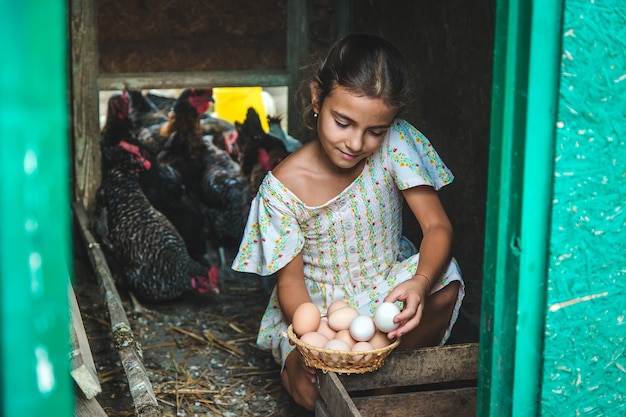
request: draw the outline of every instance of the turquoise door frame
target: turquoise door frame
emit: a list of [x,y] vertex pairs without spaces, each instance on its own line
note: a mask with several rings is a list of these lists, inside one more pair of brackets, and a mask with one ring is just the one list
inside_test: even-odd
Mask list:
[[479,366],[478,416],[533,416],[537,414],[541,376],[541,351],[543,339],[551,197],[558,89],[561,38],[562,0],[499,0],[497,4],[494,52],[493,85],[485,251]]
[[71,210],[69,191],[70,184],[67,85],[67,5],[64,0],[1,1],[0,29],[0,158],[0,332],[2,339],[0,345],[0,416],[73,416],[73,384],[70,376],[68,287],[71,268],[70,233]]

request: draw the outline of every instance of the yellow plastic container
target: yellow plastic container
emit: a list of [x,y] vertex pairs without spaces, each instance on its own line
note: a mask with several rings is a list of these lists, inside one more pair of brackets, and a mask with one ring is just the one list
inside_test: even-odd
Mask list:
[[262,97],[262,87],[255,87],[219,87],[213,88],[213,96],[215,100],[215,112],[218,117],[233,123],[237,122],[242,123],[245,121],[248,108],[253,107],[260,117],[261,124],[265,132],[269,132],[269,127]]

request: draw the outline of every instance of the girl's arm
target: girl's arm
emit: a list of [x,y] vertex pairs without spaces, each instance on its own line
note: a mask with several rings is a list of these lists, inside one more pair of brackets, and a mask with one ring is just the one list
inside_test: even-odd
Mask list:
[[401,323],[400,327],[388,335],[389,338],[400,336],[415,328],[419,323],[423,309],[423,301],[430,293],[430,289],[435,280],[442,274],[451,257],[450,253],[453,236],[452,226],[435,190],[428,186],[416,186],[403,191],[403,195],[423,231],[423,238],[419,249],[420,256],[417,270],[412,279],[401,284],[391,291],[384,301],[400,301],[404,303],[404,309],[394,320]]
[[280,270],[276,272],[277,278],[277,292],[279,305],[287,323],[291,323],[293,314],[297,307],[301,304],[305,302],[311,301],[310,297],[307,290],[304,279],[304,273],[303,258],[300,252],[293,260]]

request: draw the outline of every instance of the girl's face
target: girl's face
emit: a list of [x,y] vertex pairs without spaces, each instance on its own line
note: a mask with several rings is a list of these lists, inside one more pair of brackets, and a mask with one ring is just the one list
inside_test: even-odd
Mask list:
[[341,169],[348,169],[353,168],[366,158],[378,150],[381,145],[385,135],[397,113],[397,109],[390,107],[380,99],[357,95],[341,86],[332,89],[320,106],[314,96],[314,111],[318,113],[317,124],[318,137],[322,148],[332,164]]

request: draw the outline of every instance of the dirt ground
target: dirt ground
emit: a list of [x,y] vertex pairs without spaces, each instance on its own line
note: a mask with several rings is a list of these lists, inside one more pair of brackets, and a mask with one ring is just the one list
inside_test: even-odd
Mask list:
[[[186,297],[169,303],[143,306],[150,309],[150,313],[135,313],[129,296],[120,290],[120,295],[136,339],[142,346],[144,364],[164,416],[267,416],[302,417],[314,416],[295,404],[287,394],[280,381],[279,368],[270,353],[257,348],[255,343],[258,326],[269,296],[258,277],[234,273],[224,275],[221,294],[208,300]],[[108,416],[134,416],[135,412],[126,377],[112,340],[108,312],[87,256],[83,249],[77,248],[75,252],[75,288],[82,316],[103,391],[96,397]]]

